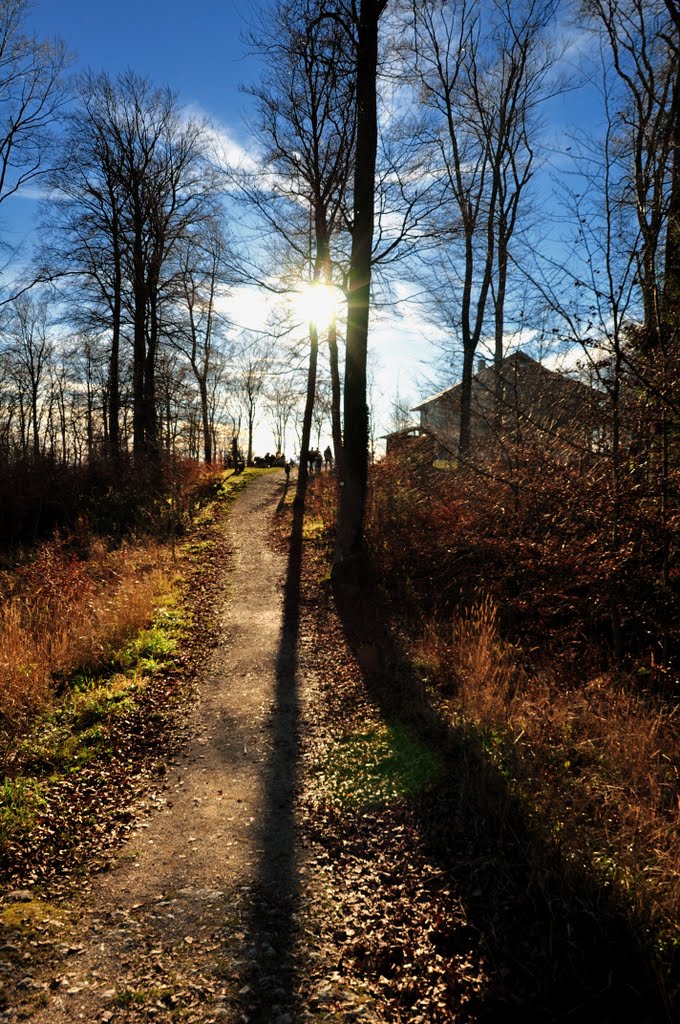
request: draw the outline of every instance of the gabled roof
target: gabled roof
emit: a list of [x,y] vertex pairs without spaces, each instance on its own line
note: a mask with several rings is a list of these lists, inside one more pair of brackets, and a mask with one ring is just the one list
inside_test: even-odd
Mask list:
[[413,421],[401,428],[381,436],[381,439],[390,438],[396,438],[408,436],[410,434],[414,431],[421,431],[422,427],[420,423]]
[[[517,350],[502,360],[501,369],[512,369],[514,373],[521,367],[537,370],[548,379],[587,390],[591,392],[591,388],[579,381],[562,373],[549,369],[522,351]],[[462,384],[458,383],[445,389],[426,399],[410,411],[417,412],[447,396],[454,400],[462,389]],[[494,364],[490,363],[473,376],[473,380],[492,391],[495,384],[495,369]],[[506,380],[511,379],[506,376]]]

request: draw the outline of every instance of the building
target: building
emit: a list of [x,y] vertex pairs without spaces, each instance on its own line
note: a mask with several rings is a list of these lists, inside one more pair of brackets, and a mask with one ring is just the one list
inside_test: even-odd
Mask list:
[[[471,449],[475,457],[496,446],[494,442],[539,444],[559,449],[563,452],[592,449],[601,433],[603,395],[587,385],[564,374],[547,368],[523,352],[517,351],[502,360],[498,379],[494,365],[486,365],[481,359],[473,376],[471,406]],[[437,441],[437,458],[450,458],[458,454],[462,384],[457,384],[430,397],[411,410],[420,414],[420,422],[387,438],[387,452],[402,444],[412,442],[416,433],[429,435]]]

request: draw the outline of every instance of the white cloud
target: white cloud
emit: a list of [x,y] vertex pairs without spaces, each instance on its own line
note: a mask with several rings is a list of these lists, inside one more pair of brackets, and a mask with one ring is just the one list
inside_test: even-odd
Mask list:
[[226,170],[240,170],[250,172],[256,170],[259,166],[257,159],[237,140],[236,134],[232,128],[216,119],[195,103],[184,106],[182,113],[185,121],[204,122],[206,126],[206,131],[212,147],[215,161],[220,167]]

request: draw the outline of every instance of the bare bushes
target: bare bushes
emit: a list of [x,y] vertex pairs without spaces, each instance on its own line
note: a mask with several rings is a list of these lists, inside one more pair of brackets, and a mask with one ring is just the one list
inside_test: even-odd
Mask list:
[[46,457],[34,462],[20,461],[0,464],[0,554],[11,556],[21,547],[31,546],[52,536],[55,531],[94,534],[120,540],[131,535],[150,535],[158,539],[168,535],[171,529],[184,527],[194,504],[214,495],[215,481],[223,475],[218,469],[199,465],[192,460],[168,458],[145,462],[120,455],[116,460],[94,459],[83,465],[67,465]]
[[487,755],[509,782],[511,791],[521,797],[528,814],[559,847],[565,867],[582,871],[586,865],[620,892],[640,917],[652,922],[662,941],[677,942],[677,922],[680,918],[680,880],[676,871],[680,858],[680,805],[678,798],[680,755],[680,718],[661,698],[636,693],[631,681],[617,672],[568,681],[546,671],[529,671],[523,666],[521,649],[501,639],[495,606],[486,596],[446,626],[431,619],[414,643],[414,657],[428,672],[433,699],[454,724],[481,736]]
[[558,852],[567,877],[593,876],[622,897],[645,929],[644,943],[653,935],[668,955],[678,941],[680,837],[680,728],[674,683],[680,624],[677,574],[664,563],[664,551],[677,550],[680,533],[676,512],[668,502],[663,510],[635,466],[616,494],[606,466],[596,460],[544,459],[517,448],[512,460],[473,469],[456,466],[438,469],[403,459],[385,459],[373,469],[369,506],[368,551],[396,627],[410,645],[410,657],[426,681],[429,698],[451,727],[473,737],[552,851]]
[[86,468],[87,485],[68,515],[81,508],[72,530],[23,554],[23,561],[0,575],[0,723],[13,728],[22,718],[47,704],[55,690],[75,673],[106,672],[120,646],[150,623],[157,598],[169,587],[172,552],[162,541],[172,540],[193,522],[199,511],[220,493],[226,479],[223,471],[189,462],[168,463],[160,476],[144,466],[121,468],[117,479],[113,465],[94,465]]
[[381,461],[373,472],[367,532],[370,554],[379,576],[390,580],[390,591],[398,601],[416,600],[419,611],[451,611],[483,592],[494,599],[505,637],[554,662],[605,669],[612,655],[631,658],[642,679],[666,686],[669,680],[664,666],[680,648],[680,591],[677,566],[669,572],[667,552],[680,548],[680,519],[650,496],[648,485],[634,471],[615,494],[606,466],[592,458],[590,465],[542,458],[518,447],[502,460],[476,468],[434,469],[403,459]]

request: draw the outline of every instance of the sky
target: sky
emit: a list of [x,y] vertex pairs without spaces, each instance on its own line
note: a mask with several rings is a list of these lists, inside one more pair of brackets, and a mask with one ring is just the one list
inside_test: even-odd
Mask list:
[[[27,23],[40,38],[59,36],[74,54],[74,70],[105,71],[113,75],[130,67],[158,85],[170,85],[178,94],[181,105],[195,113],[207,115],[230,140],[247,151],[254,147],[245,122],[249,100],[240,87],[258,81],[258,59],[248,52],[243,36],[253,15],[253,4],[244,0],[201,0],[192,4],[177,0],[36,0]],[[375,409],[375,434],[390,430],[393,404],[397,396],[407,405],[415,405],[427,394],[441,389],[435,368],[437,330],[422,322],[406,300],[407,288],[397,285],[394,311],[373,316],[369,341],[372,366],[372,398]],[[15,200],[5,215],[4,229],[14,233],[15,239],[30,233],[36,205],[29,195]],[[263,321],[263,308],[251,299],[238,305],[235,317],[245,327],[257,328]],[[557,120],[579,117],[580,96],[558,99],[552,115]],[[269,448],[272,434],[259,430],[257,448]]]

